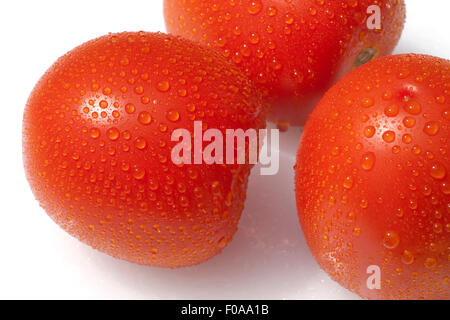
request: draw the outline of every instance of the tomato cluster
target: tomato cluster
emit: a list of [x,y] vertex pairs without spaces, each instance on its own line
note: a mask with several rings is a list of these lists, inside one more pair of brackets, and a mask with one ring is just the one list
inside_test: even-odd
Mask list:
[[[239,163],[237,148],[233,163],[179,163],[172,160],[177,128],[194,133],[196,124],[201,123],[200,130],[217,129],[223,136],[230,129],[246,131],[264,129],[266,119],[276,122],[280,128],[302,124],[315,106],[304,128],[295,168],[295,190],[299,219],[308,244],[320,266],[342,285],[365,298],[382,299],[448,299],[450,248],[450,169],[449,165],[450,113],[450,62],[443,59],[414,54],[383,57],[391,53],[401,34],[405,18],[405,6],[403,0],[304,0],[213,0],[194,1],[164,0],[164,12],[168,30],[174,34],[127,32],[107,35],[85,43],[59,59],[37,83],[26,105],[23,124],[23,145],[26,176],[38,201],[53,220],[74,237],[109,255],[135,263],[172,268],[198,264],[218,254],[233,239],[244,205],[248,179],[253,163]],[[381,277],[373,288],[369,283],[369,273],[377,269]],[[379,19],[379,25],[369,29],[369,21]]]

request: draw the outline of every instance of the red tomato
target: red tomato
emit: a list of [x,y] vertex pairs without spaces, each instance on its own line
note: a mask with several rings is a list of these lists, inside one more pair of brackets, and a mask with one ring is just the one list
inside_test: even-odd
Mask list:
[[[207,0],[197,1],[175,0],[164,0],[164,9],[167,28],[169,32],[221,49],[224,55],[239,65],[258,86],[274,105],[271,112],[270,119],[285,127],[288,123],[301,125],[310,111],[331,84],[353,68],[371,59],[391,53],[401,34],[405,18],[404,0],[304,0],[300,1],[284,0]],[[381,20],[381,29],[368,29],[376,24],[376,16],[367,13],[370,5],[378,5]]]
[[[301,142],[296,165],[296,194],[300,221],[309,246],[321,267],[342,285],[365,298],[382,299],[449,299],[450,243],[450,61],[428,56],[411,54],[381,58],[359,68],[343,78],[322,99],[307,122]],[[381,269],[381,289],[369,289],[366,284],[371,275],[366,272],[371,265]]]
[[171,134],[175,128],[194,129],[194,120],[202,120],[204,128],[233,129],[261,128],[265,125],[260,95],[239,69],[219,54],[185,40],[166,35],[140,32],[112,34],[90,41],[76,48],[58,60],[38,82],[28,101],[24,115],[23,145],[26,174],[37,200],[55,222],[72,235],[91,246],[112,256],[141,264],[165,267],[179,267],[200,263],[219,253],[233,237],[243,208],[250,165],[175,165],[171,160],[171,150],[178,142],[171,142]]

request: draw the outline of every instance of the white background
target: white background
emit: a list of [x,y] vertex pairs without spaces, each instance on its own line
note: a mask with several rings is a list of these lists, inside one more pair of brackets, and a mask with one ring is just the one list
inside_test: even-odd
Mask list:
[[[299,133],[298,129],[282,136],[281,148],[281,170],[277,176],[259,176],[259,170],[255,170],[250,183],[246,205],[239,229],[232,243],[217,257],[201,265],[185,269],[169,270],[140,266],[117,260],[91,249],[68,235],[52,222],[34,199],[24,177],[21,154],[21,126],[23,109],[28,96],[37,80],[58,57],[79,44],[109,32],[132,31],[165,31],[161,0],[43,1],[15,1],[0,1],[0,201],[0,298],[64,298],[207,299],[351,299],[358,298],[329,279],[319,268],[307,248],[298,222],[294,197],[293,168]],[[450,58],[450,4],[448,0],[407,0],[407,21],[405,30],[396,53],[417,52]]]

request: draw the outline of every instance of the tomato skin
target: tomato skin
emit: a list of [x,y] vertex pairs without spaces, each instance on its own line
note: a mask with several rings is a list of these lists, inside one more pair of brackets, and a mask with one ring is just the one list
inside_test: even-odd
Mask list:
[[367,8],[375,3],[370,0],[351,1],[317,0],[290,1],[280,0],[258,0],[254,1],[232,0],[206,0],[200,1],[164,0],[164,10],[167,30],[171,33],[220,49],[226,56],[240,66],[258,86],[273,105],[268,119],[280,123],[286,122],[295,125],[304,124],[309,113],[327,89],[344,74],[352,70],[359,54],[366,48],[376,48],[374,58],[390,54],[398,41],[402,31],[405,18],[404,0],[387,0],[377,1],[381,9],[382,30],[369,30],[366,22],[368,17]]
[[110,34],[85,43],[59,59],[40,80],[31,94],[24,113],[23,130],[23,150],[26,175],[36,198],[52,219],[70,234],[93,247],[114,257],[141,264],[164,267],[181,267],[200,263],[219,253],[233,237],[243,208],[251,165],[175,165],[171,160],[171,150],[178,142],[171,142],[172,131],[178,127],[193,131],[193,120],[201,120],[205,128],[232,129],[261,128],[265,126],[264,109],[258,92],[240,70],[217,53],[185,40],[168,35],[141,32]]
[[[356,69],[345,77],[329,90],[313,112],[305,127],[297,158],[296,171],[296,196],[300,222],[308,244],[321,267],[336,281],[366,299],[449,299],[448,278],[450,270],[450,148],[450,97],[449,93],[450,61],[428,56],[411,54],[381,58]],[[370,275],[366,271],[371,264],[381,267],[381,290],[369,290],[365,284]]]

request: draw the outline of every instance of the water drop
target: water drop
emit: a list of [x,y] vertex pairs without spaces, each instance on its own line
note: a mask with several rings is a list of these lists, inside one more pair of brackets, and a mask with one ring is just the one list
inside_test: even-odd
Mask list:
[[258,14],[261,10],[262,9],[262,5],[260,0],[254,0],[252,1],[251,1],[248,8],[248,12],[253,15],[254,15]]
[[114,141],[118,139],[120,135],[120,133],[118,129],[114,127],[107,130],[107,136],[109,139]]
[[405,250],[402,255],[402,257],[401,259],[404,264],[409,265],[413,263],[414,261],[414,256],[410,251],[406,250]]
[[376,132],[376,130],[374,126],[367,126],[366,128],[365,126],[364,133],[365,137],[369,138],[373,137]]
[[180,119],[180,115],[178,111],[174,110],[169,110],[166,115],[167,119],[170,121],[175,122],[179,120]]
[[441,180],[445,178],[446,174],[446,169],[442,164],[438,163],[434,163],[431,167],[430,170],[430,174],[434,179]]
[[392,231],[389,231],[385,233],[383,240],[383,245],[388,249],[393,249],[397,248],[400,242],[400,238],[398,234]]
[[415,115],[417,115],[421,113],[422,108],[420,104],[414,101],[410,101],[405,105],[404,109],[409,113]]
[[121,171],[122,169],[125,173],[126,172],[130,169],[130,165],[126,162],[122,162],[121,167]]
[[120,61],[120,64],[123,66],[125,66],[129,65],[129,61],[130,62],[128,58],[127,57],[123,57]]
[[273,7],[269,7],[267,10],[267,12],[268,16],[272,16],[271,17],[276,15],[277,13],[277,9]]
[[436,135],[438,133],[439,129],[439,125],[437,122],[431,121],[426,123],[423,130],[427,135],[432,136]]
[[350,176],[349,176],[345,178],[343,184],[344,188],[349,189],[351,189],[353,185],[353,178]]
[[90,133],[91,138],[95,139],[99,137],[100,135],[100,130],[96,128],[91,128]]
[[285,15],[285,23],[289,25],[293,23],[294,21],[294,19],[292,15],[288,13],[288,14]]
[[398,115],[399,111],[399,110],[398,106],[394,104],[394,105],[387,106],[384,111],[385,113],[388,117],[393,117]]
[[167,92],[170,88],[170,83],[167,81],[162,81],[157,84],[157,89],[162,92]]
[[144,92],[144,88],[141,86],[137,86],[137,88],[136,86],[134,90],[135,92],[135,93],[140,95],[141,94]]
[[109,105],[107,101],[103,100],[101,100],[99,104],[102,109],[106,109],[108,106]]
[[137,139],[136,137],[135,143],[135,147],[140,150],[142,150],[146,148],[147,144],[146,140],[144,138],[140,137],[138,137]]
[[395,139],[396,135],[395,136],[395,132],[391,131],[387,131],[383,133],[382,137],[384,141],[388,143],[392,143]]
[[362,157],[361,161],[361,165],[364,170],[370,170],[374,167],[376,159],[376,157],[374,153],[372,152],[366,152]]
[[450,121],[450,109],[446,110],[445,109],[442,113],[443,118],[449,121]]
[[364,200],[361,200],[360,205],[361,208],[365,209],[367,208],[369,204],[367,200],[366,199],[362,199]]
[[111,94],[112,90],[108,87],[107,87],[103,89],[103,93],[104,95],[108,95]]
[[362,101],[362,106],[366,108],[371,107],[374,105],[374,99],[369,97],[368,98],[364,98]]
[[127,105],[126,103],[125,110],[128,114],[131,114],[135,112],[135,106],[133,104],[129,103]]
[[444,104],[446,100],[445,96],[437,96],[436,98],[436,102],[440,104]]
[[410,117],[405,117],[403,120],[403,125],[404,123],[405,127],[409,128],[413,128],[415,125],[416,124],[416,120],[414,118]]
[[433,231],[438,234],[442,233],[443,229],[443,227],[441,223],[437,222],[433,224]]
[[409,134],[404,134],[402,137],[402,141],[406,144],[408,144],[412,142],[412,136]]
[[431,257],[425,260],[424,264],[426,267],[431,269],[431,268],[435,267],[435,266],[437,262],[435,258],[431,258]]
[[450,195],[450,183],[446,182],[442,182],[441,187],[441,191],[446,195]]
[[384,100],[388,100],[392,99],[393,94],[392,93],[391,91],[388,91],[384,92],[382,97],[383,97]]
[[225,248],[228,242],[227,238],[226,237],[222,237],[218,242],[219,249],[220,248]]
[[413,149],[411,150],[413,154],[418,155],[422,152],[421,148],[419,147],[421,146],[415,145],[411,148]]
[[260,40],[259,35],[256,33],[252,33],[250,36],[250,42],[253,44],[258,44]]
[[152,117],[150,113],[146,111],[141,111],[138,116],[138,120],[141,124],[146,125],[150,124]]
[[133,177],[137,180],[142,180],[145,176],[146,173],[145,169],[136,168],[133,173]]

